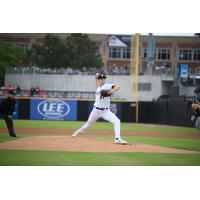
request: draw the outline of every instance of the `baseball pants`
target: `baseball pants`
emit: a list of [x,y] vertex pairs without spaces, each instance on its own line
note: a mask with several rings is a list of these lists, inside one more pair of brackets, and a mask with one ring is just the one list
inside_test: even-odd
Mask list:
[[13,125],[13,121],[11,117],[9,115],[1,113],[0,115],[2,116],[6,123],[7,128],[10,136],[15,136],[14,128]]
[[77,129],[76,133],[80,133],[85,131],[87,129],[94,123],[99,119],[102,118],[105,120],[110,122],[114,124],[115,138],[120,138],[120,121],[115,114],[110,111],[109,109],[105,110],[99,110],[95,108],[93,108],[92,112],[91,112],[87,122],[78,130]]

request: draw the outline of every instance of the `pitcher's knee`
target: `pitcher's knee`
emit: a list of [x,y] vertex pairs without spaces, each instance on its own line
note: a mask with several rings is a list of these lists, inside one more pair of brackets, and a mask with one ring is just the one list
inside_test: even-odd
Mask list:
[[85,126],[88,127],[90,127],[92,124],[93,123],[87,122],[86,122]]
[[114,120],[114,124],[120,124],[120,120],[118,118]]

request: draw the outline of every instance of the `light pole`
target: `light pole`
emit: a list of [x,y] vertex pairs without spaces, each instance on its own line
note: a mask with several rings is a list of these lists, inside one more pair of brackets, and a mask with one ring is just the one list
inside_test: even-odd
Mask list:
[[154,60],[154,53],[155,45],[154,38],[152,33],[149,33],[148,37],[148,41],[147,56],[147,74],[152,76],[153,72]]

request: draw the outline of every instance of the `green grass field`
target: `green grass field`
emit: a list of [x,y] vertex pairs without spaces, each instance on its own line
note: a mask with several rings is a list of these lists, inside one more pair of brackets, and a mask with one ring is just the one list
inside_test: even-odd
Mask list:
[[[75,130],[84,124],[84,122],[76,121],[51,121],[25,120],[15,120],[15,124],[14,122],[16,128],[30,128],[39,129],[66,129]],[[123,123],[122,122],[121,127],[122,131],[149,131],[154,132],[154,131],[162,133],[199,133],[197,129],[193,128],[169,126],[156,126],[143,124]],[[99,122],[93,125],[90,129],[93,130],[113,130],[113,127],[111,123]],[[6,127],[4,121],[0,120],[0,127]]]
[[[155,145],[159,146],[196,151],[198,151],[199,153],[195,154],[172,154],[150,153],[96,153],[62,152],[27,151],[7,150],[0,150],[0,166],[59,166],[63,165],[68,166],[134,166],[198,166],[200,166],[200,140],[199,138],[192,139],[149,137],[138,137],[128,136],[123,138],[130,142]],[[17,128],[52,129],[65,129],[74,130],[80,127],[85,122],[47,121],[15,120],[14,124],[16,129]],[[136,124],[122,123],[122,135],[124,131],[143,131],[165,133],[179,133],[192,134],[190,133],[199,134],[198,130],[191,128],[164,126],[159,126],[140,124]],[[113,130],[112,124],[103,122],[99,122],[91,127],[91,130]],[[9,140],[16,140],[12,138],[5,134],[0,133],[0,143]],[[17,133],[19,138],[28,137],[33,135]],[[95,137],[113,138],[111,135],[98,135]],[[0,127],[5,127],[4,121],[0,120]]]

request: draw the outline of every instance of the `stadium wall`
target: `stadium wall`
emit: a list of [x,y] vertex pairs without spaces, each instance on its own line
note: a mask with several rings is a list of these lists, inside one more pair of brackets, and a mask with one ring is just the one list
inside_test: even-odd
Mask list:
[[[5,85],[12,84],[16,89],[17,85],[26,90],[30,90],[30,88],[34,86],[34,87],[38,86],[42,90],[62,91],[91,92],[95,92],[96,88],[94,76],[90,75],[69,75],[61,74],[63,75],[49,74],[5,74]],[[139,77],[139,101],[151,101],[156,100],[159,96],[164,95],[169,95],[171,85],[164,82],[163,77],[159,76],[151,76],[143,75]],[[118,99],[130,101],[136,101],[136,97],[133,94],[132,87],[133,81],[131,76],[108,76],[107,83],[114,83],[120,85],[121,89],[113,96],[113,99]],[[172,85],[172,79],[170,78],[168,80]]]

